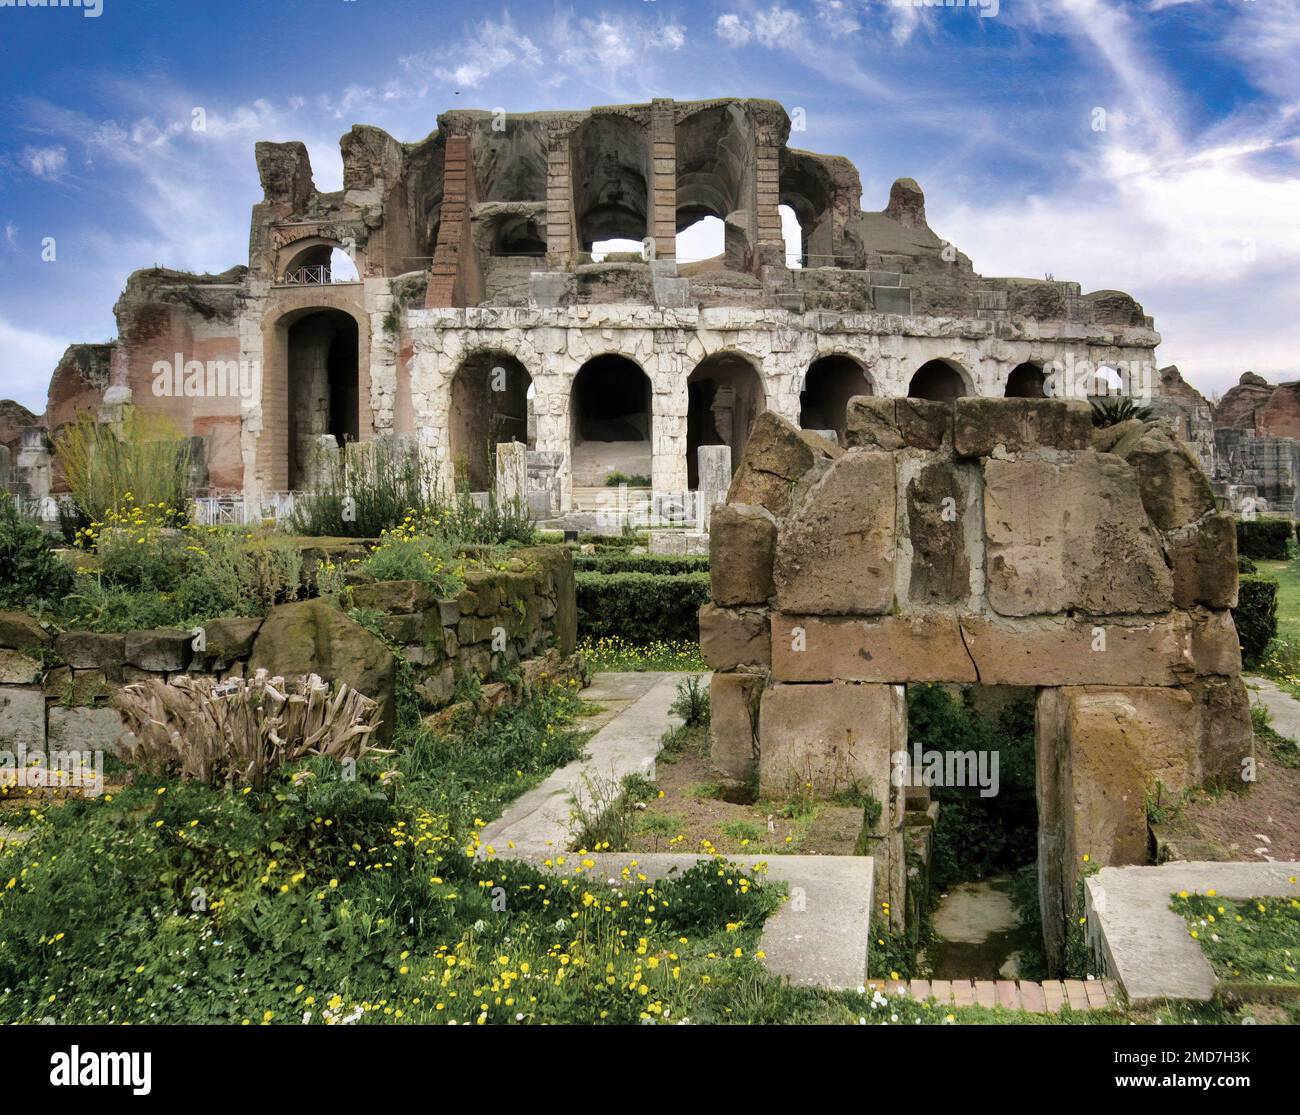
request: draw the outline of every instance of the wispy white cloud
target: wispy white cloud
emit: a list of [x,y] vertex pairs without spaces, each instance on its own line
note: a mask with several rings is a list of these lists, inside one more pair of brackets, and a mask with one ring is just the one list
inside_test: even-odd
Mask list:
[[67,151],[62,145],[40,147],[25,147],[20,156],[20,163],[35,177],[48,180],[57,180],[66,172],[68,160]]
[[39,332],[21,328],[0,317],[0,349],[5,355],[4,393],[39,415],[45,411],[47,391],[51,374],[69,341]]

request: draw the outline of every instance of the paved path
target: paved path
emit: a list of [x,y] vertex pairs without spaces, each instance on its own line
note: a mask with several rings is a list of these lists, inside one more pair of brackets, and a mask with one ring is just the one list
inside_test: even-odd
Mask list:
[[[557,874],[584,871],[617,887],[640,875],[653,880],[681,872],[709,857],[688,853],[604,853],[579,856],[569,851],[581,825],[579,811],[590,811],[596,802],[610,802],[627,773],[641,773],[652,780],[662,735],[681,720],[668,711],[677,696],[677,685],[690,673],[600,673],[582,696],[603,709],[580,725],[599,729],[586,746],[584,758],[552,773],[542,784],[518,799],[480,833],[480,855],[520,859]],[[749,869],[764,863],[767,879],[786,884],[790,897],[765,923],[760,941],[766,968],[795,985],[854,990],[865,986],[875,863],[870,856],[727,856],[728,861]]]
[[537,853],[547,854],[568,849],[582,827],[582,817],[590,814],[598,801],[608,803],[618,795],[624,777],[637,772],[652,780],[661,739],[667,729],[682,722],[668,710],[677,698],[677,684],[690,674],[660,672],[596,673],[592,685],[582,692],[583,699],[603,706],[598,713],[579,722],[578,727],[599,729],[586,745],[584,758],[552,772],[541,784],[521,796],[507,808],[501,818],[485,827],[480,834],[482,847],[521,858]]
[[1270,726],[1281,735],[1300,743],[1300,702],[1269,679],[1254,675],[1244,675],[1243,679],[1248,688],[1252,705],[1259,705],[1267,709],[1271,716]]

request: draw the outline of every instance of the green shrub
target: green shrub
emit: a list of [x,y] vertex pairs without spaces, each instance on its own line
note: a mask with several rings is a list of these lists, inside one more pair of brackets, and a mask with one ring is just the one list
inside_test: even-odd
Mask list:
[[710,574],[702,572],[667,575],[633,572],[607,574],[584,571],[575,575],[579,634],[591,637],[615,635],[634,642],[698,640],[698,609],[710,599]]
[[604,548],[624,549],[639,545],[645,545],[648,541],[648,532],[627,531],[622,534],[616,535],[590,534],[580,534],[577,540],[579,544],[596,546],[598,552]]
[[639,572],[659,574],[679,574],[707,572],[709,568],[709,557],[705,555],[630,554],[624,548],[592,554],[574,553],[574,572],[596,572],[607,574],[626,572]]
[[710,689],[703,684],[700,676],[692,676],[677,683],[677,697],[670,707],[669,712],[683,719],[685,727],[703,726],[708,724],[710,719]]
[[623,486],[649,488],[652,482],[649,476],[641,474],[626,475],[616,470],[608,475],[604,482],[604,486],[611,487]]
[[419,513],[436,511],[437,474],[415,445],[381,440],[347,444],[319,469],[317,485],[296,499],[291,522],[294,532],[314,536],[374,538],[400,524],[409,512]]
[[1238,554],[1250,559],[1285,560],[1288,556],[1288,543],[1292,535],[1292,522],[1282,519],[1265,519],[1243,520],[1239,519],[1236,523]]
[[1247,557],[1238,556],[1238,570],[1240,574],[1253,574],[1257,572],[1257,567],[1254,561]]
[[54,550],[52,543],[37,523],[21,515],[13,498],[6,493],[0,493],[0,607],[26,609],[58,603],[73,589],[74,575],[71,569]]
[[1238,606],[1231,610],[1242,650],[1242,660],[1245,665],[1254,665],[1261,660],[1269,643],[1277,633],[1277,604],[1278,582],[1267,578],[1245,575],[1239,578]]
[[188,518],[190,501],[191,442],[165,420],[130,409],[120,424],[100,424],[92,412],[83,412],[77,421],[66,427],[55,440],[55,451],[74,499],[86,518],[94,522],[107,522],[112,515],[132,507],[160,509],[183,521]]

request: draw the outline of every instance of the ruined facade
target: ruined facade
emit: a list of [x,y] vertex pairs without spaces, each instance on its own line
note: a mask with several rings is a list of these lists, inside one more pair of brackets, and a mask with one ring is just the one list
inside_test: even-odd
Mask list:
[[1238,384],[1225,393],[1214,412],[1215,465],[1215,489],[1229,506],[1294,515],[1300,510],[1300,381],[1273,385],[1252,372],[1243,373]]
[[1237,596],[1236,537],[1233,516],[1217,510],[1208,480],[1193,455],[1162,421],[1131,421],[1095,430],[1085,401],[962,399],[949,403],[915,399],[856,398],[848,405],[846,450],[768,413],[756,425],[725,505],[714,509],[711,538],[711,602],[700,611],[700,640],[712,676],[711,755],[719,776],[771,800],[867,791],[882,804],[874,842],[878,895],[900,920],[907,906],[905,792],[897,775],[909,766],[905,686],[915,683],[1032,687],[1037,691],[1037,778],[1040,888],[1049,955],[1058,954],[1082,855],[1101,865],[1148,862],[1147,795],[1248,778],[1254,738],[1231,609]]
[[[464,110],[444,113],[429,138],[405,144],[374,127],[356,126],[342,138],[343,190],[320,193],[302,143],[258,143],[256,153],[264,197],[253,208],[247,266],[203,277],[158,269],[134,273],[116,307],[120,336],[109,346],[75,346],[56,373],[45,423],[53,430],[113,385],[203,440],[208,491],[256,494],[299,488],[321,439],[411,438],[438,463],[441,475],[484,487],[495,442],[524,440],[530,450],[529,474],[552,487],[562,508],[613,470],[648,475],[662,492],[689,489],[697,445],[729,444],[736,462],[757,416],[767,410],[804,427],[844,433],[846,400],[861,394],[938,398],[1042,394],[1045,364],[1149,366],[1159,336],[1132,297],[1051,279],[987,278],[928,226],[922,190],[908,178],[895,182],[883,211],[862,212],[858,171],[846,160],[791,147],[790,120],[779,104],[761,100],[663,101],[521,115]],[[677,235],[705,217],[722,222],[724,250],[709,260],[678,259]],[[789,206],[801,229],[800,267],[788,267],[780,207]],[[593,248],[611,239],[633,240],[642,251],[592,262]]]

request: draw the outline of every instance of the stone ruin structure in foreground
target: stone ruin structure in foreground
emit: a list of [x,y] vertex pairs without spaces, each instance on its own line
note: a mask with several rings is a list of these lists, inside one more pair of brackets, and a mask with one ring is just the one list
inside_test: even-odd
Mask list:
[[873,838],[878,894],[898,923],[908,907],[905,839],[909,793],[891,780],[891,759],[907,749],[906,684],[926,682],[1035,687],[1040,890],[1048,955],[1059,957],[1082,855],[1101,865],[1148,862],[1147,795],[1250,778],[1253,734],[1232,614],[1237,592],[1236,539],[1232,515],[1216,511],[1209,483],[1193,455],[1163,423],[1136,421],[1094,430],[1085,402],[1020,399],[935,401],[862,397],[848,403],[845,449],[769,413],[757,422],[725,505],[714,510],[711,543],[712,600],[699,615],[703,654],[713,670],[711,754],[719,774],[775,800],[866,789],[884,806]]
[[[1133,297],[1053,278],[987,278],[927,224],[923,193],[911,179],[896,180],[882,211],[862,211],[860,174],[848,160],[792,147],[790,117],[773,101],[727,98],[521,114],[468,110],[445,112],[429,137],[409,144],[360,124],[342,137],[343,189],[320,192],[302,142],[259,143],[255,152],[264,196],[252,208],[247,264],[206,276],[159,268],[134,272],[115,308],[119,336],[111,343],[72,345],[54,372],[46,414],[7,446],[25,495],[43,496],[53,482],[44,440],[80,412],[127,403],[168,417],[200,447],[200,494],[257,496],[302,488],[310,479],[313,453],[349,439],[406,438],[477,492],[489,486],[498,443],[526,445],[529,494],[541,510],[565,511],[613,471],[651,476],[656,491],[696,489],[697,447],[729,445],[734,468],[760,412],[843,438],[846,400],[857,395],[926,397],[1042,395],[1046,363],[1148,368],[1160,338]],[[679,259],[677,234],[707,217],[722,222],[724,248],[714,259]],[[801,226],[800,267],[789,267],[780,218],[785,205]],[[592,262],[592,247],[614,238],[644,245],[644,252]]]

